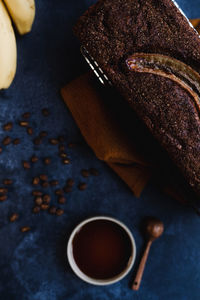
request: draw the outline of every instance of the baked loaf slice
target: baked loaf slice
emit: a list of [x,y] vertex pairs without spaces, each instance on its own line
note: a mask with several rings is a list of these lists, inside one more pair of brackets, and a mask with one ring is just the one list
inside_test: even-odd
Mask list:
[[75,33],[88,51],[108,77],[114,86],[128,102],[147,126],[185,176],[186,179],[200,197],[200,37],[171,0],[100,0],[91,7],[79,20],[75,27]]

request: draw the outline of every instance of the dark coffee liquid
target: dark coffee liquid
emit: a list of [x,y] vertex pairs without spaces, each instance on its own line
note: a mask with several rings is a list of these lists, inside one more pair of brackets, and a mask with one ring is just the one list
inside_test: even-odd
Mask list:
[[75,261],[82,272],[86,274],[86,275],[95,279],[108,279],[120,274],[127,266],[129,260],[132,254],[132,245],[129,237],[125,230],[115,223],[107,220],[95,220],[97,221],[92,221],[83,226],[79,232],[75,236],[73,242],[73,253]]

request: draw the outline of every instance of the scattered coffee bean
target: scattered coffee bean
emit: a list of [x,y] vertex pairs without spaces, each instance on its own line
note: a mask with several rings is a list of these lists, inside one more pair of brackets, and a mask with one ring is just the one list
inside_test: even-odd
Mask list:
[[69,143],[68,146],[69,148],[73,148],[77,146],[77,143]]
[[65,146],[63,145],[59,145],[59,152],[64,152],[65,150]]
[[47,204],[43,204],[45,203],[41,204],[40,208],[42,209],[40,210],[48,210],[49,209],[49,205]]
[[94,168],[90,168],[89,170],[90,174],[94,176],[98,176],[99,174],[98,170]]
[[30,112],[24,112],[26,113],[22,114],[22,118],[27,119],[31,118],[30,117]]
[[15,213],[13,213],[9,218],[10,222],[14,222],[19,218],[19,214]]
[[47,108],[43,108],[42,111],[43,116],[47,117],[48,115],[49,117],[49,110]]
[[82,170],[81,171],[81,175],[84,177],[89,177],[90,173],[88,170],[84,169]]
[[64,210],[59,208],[57,208],[56,211],[56,215],[59,216],[63,215],[64,214]]
[[20,230],[22,230],[20,231],[24,233],[30,231],[31,228],[28,226],[24,226],[23,228],[22,226]]
[[48,165],[51,163],[51,159],[47,157],[48,158],[44,158],[44,162],[47,166]]
[[31,159],[31,162],[34,163],[38,161],[38,156],[37,158],[34,154]]
[[63,164],[70,164],[70,160],[68,159],[64,159],[62,160]]
[[2,188],[1,186],[0,190],[0,194],[5,194],[9,191],[8,190],[7,188]]
[[63,152],[62,151],[59,155],[60,157],[65,159],[66,157],[67,159],[67,154]]
[[6,200],[7,200],[7,195],[0,195],[0,201],[2,202]]
[[46,137],[48,133],[45,131],[41,131],[39,135],[40,138]]
[[24,169],[30,169],[31,167],[30,163],[28,161],[24,161],[22,162]]
[[83,191],[84,190],[87,188],[87,184],[85,183],[80,183],[78,186],[79,190]]
[[48,176],[44,174],[40,174],[42,175],[39,175],[39,178],[43,181],[48,181]]
[[4,179],[3,182],[4,185],[10,185],[14,182],[10,179]]
[[35,145],[40,145],[42,143],[42,139],[40,137],[36,137],[33,141]]
[[58,139],[60,143],[64,143],[65,141],[65,140],[64,136],[59,136]]
[[66,182],[66,185],[70,187],[74,186],[75,182],[73,179],[69,178]]
[[4,125],[3,126],[3,130],[5,131],[9,131],[13,128],[13,124],[14,123],[10,122]]
[[29,123],[26,121],[19,121],[19,125],[22,127],[28,127]]
[[2,145],[6,145],[5,146],[10,144],[11,142],[11,138],[8,136],[4,138],[2,142],[4,144]]
[[49,183],[46,181],[44,182],[42,182],[41,185],[44,189],[45,188],[49,187]]
[[34,185],[38,185],[40,182],[40,178],[38,177],[34,177],[32,183]]
[[64,188],[64,192],[67,193],[73,192],[72,191],[72,187],[68,186],[65,186]]
[[50,185],[53,186],[54,186],[58,185],[58,181],[56,180],[52,180],[51,182],[50,180]]
[[27,132],[30,136],[31,135],[33,134],[33,129],[31,127],[27,127]]
[[0,152],[1,154],[3,150],[0,146]]
[[57,189],[56,191],[55,189],[55,194],[58,195],[62,196],[64,193],[62,189]]
[[62,196],[60,198],[59,196],[58,203],[61,204],[65,204],[66,200],[66,198]]
[[50,144],[55,145],[57,145],[59,143],[57,139],[52,138],[50,139],[49,140]]
[[43,200],[41,196],[39,196],[35,198],[35,204],[39,206],[43,203]]
[[21,139],[17,138],[13,140],[13,144],[16,145],[20,144],[20,140]]
[[32,195],[35,196],[40,196],[38,197],[42,196],[42,192],[38,190],[34,190],[33,192],[32,190]]
[[50,203],[51,199],[50,195],[46,194],[42,197],[44,203],[49,204]]
[[35,206],[35,208],[34,206],[32,211],[35,215],[36,214],[40,212],[40,207],[39,206]]
[[52,214],[56,214],[56,208],[57,207],[53,206],[49,208],[49,213]]

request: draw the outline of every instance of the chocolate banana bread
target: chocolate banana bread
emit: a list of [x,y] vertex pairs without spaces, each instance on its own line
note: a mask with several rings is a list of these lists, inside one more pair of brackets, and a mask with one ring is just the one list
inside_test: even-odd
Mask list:
[[183,174],[196,193],[200,196],[200,37],[171,0],[99,0],[96,4],[89,8],[87,12],[81,17],[75,27],[75,33],[88,51],[108,77],[111,82],[145,123],[155,137],[165,149]]

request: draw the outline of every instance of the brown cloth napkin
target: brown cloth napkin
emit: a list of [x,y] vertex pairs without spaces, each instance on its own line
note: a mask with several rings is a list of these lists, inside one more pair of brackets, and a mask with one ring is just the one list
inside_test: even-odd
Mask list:
[[[163,166],[162,162],[165,154],[160,155],[156,144],[141,125],[136,116],[127,107],[115,92],[108,89],[106,90],[97,84],[95,76],[91,73],[87,73],[74,80],[65,86],[61,91],[62,96],[65,102],[72,114],[81,132],[88,144],[93,150],[98,158],[106,162],[122,179],[130,188],[133,192],[135,196],[139,197],[150,178],[154,175],[158,178],[162,178],[160,182],[162,186],[168,193],[182,202],[187,200],[182,196],[182,188],[178,188],[177,178],[179,175],[174,172],[173,167],[165,168],[168,163],[167,157]],[[200,19],[196,19],[191,21],[195,27],[200,29]],[[171,181],[167,180],[170,176]],[[172,173],[176,174],[172,177]],[[181,190],[180,194],[178,190]]]

